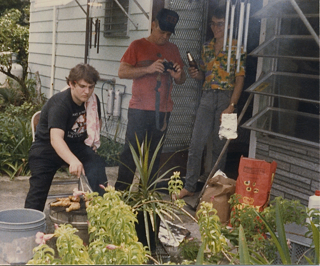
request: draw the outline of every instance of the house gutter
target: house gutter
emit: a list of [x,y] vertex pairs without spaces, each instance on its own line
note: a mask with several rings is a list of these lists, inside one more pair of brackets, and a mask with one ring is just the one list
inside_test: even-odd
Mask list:
[[55,55],[56,47],[56,6],[53,6],[53,21],[52,38],[52,50],[51,67],[51,73],[50,90],[50,98],[53,94],[54,83],[55,67],[55,59],[56,53]]

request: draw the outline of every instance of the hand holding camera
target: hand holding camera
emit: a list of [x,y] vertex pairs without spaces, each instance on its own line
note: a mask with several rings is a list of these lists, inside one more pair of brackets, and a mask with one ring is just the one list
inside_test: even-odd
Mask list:
[[176,72],[178,71],[174,68],[174,64],[171,62],[169,62],[166,60],[163,61],[164,69],[164,73],[168,73],[167,69],[168,70],[174,70],[172,71]]

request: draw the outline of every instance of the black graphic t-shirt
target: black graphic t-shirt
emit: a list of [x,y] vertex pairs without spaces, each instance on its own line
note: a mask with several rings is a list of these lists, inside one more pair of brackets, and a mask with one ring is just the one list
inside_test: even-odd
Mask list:
[[[36,130],[35,139],[36,142],[50,142],[50,128],[57,128],[61,129],[66,133],[64,138],[67,144],[70,143],[84,142],[87,137],[86,122],[86,111],[84,105],[79,106],[72,100],[70,88],[54,95],[53,95],[43,107],[41,113],[40,120]],[[97,96],[99,118],[101,118],[100,102]]]

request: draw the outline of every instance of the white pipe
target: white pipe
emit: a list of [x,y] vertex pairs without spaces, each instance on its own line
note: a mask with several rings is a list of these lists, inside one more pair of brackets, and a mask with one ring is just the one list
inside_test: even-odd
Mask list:
[[230,63],[231,57],[232,43],[233,33],[234,21],[235,9],[235,5],[232,5],[231,10],[231,18],[230,25],[229,40],[228,53],[227,70],[228,74],[230,71]]
[[[256,151],[257,143],[257,132],[250,130],[250,137],[249,146],[248,157],[251,158],[256,158],[256,154],[257,150]],[[267,19],[262,17],[260,27],[259,41],[259,44],[265,43],[266,39],[267,23]],[[256,80],[259,80],[263,75],[263,61],[264,63],[263,57],[258,57],[257,62],[256,76]],[[254,96],[253,105],[252,116],[256,115],[259,111],[259,107],[260,99],[261,98],[259,94],[255,94]],[[264,7],[270,2],[267,0],[263,0],[263,2],[262,6]]]
[[315,40],[318,45],[319,46],[320,46],[319,37],[312,27],[309,22],[305,16],[302,11],[297,4],[295,0],[291,0],[291,3],[294,8],[309,31]]
[[238,37],[237,44],[237,49],[236,58],[237,60],[240,56],[240,52],[242,44],[243,27],[244,21],[244,4],[245,3],[241,2],[240,8],[239,25]]
[[241,2],[240,9],[239,26],[238,38],[237,45],[236,60],[237,58],[237,72],[239,72],[240,68],[240,61],[241,55],[240,57],[241,52],[242,40],[243,31],[244,19],[244,4],[245,3]]
[[227,50],[226,49],[227,37],[229,21],[230,5],[230,0],[227,0],[226,6],[226,10],[225,23],[224,36],[223,51]]
[[53,18],[52,35],[52,49],[51,66],[51,71],[50,88],[50,92],[49,96],[50,98],[53,94],[54,83],[55,65],[55,59],[56,41],[56,6],[54,6],[53,9]]
[[249,24],[250,10],[251,6],[250,2],[247,3],[246,18],[245,30],[244,43],[243,48],[245,54],[247,52],[247,48],[248,32]]

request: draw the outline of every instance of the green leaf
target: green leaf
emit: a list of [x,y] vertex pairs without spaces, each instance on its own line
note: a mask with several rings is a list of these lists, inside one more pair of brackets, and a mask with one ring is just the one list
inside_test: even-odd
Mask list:
[[287,244],[286,237],[284,229],[284,226],[281,217],[279,206],[279,201],[277,201],[276,204],[276,220],[277,230],[279,237],[280,238],[277,237],[275,233],[272,229],[270,225],[265,219],[262,215],[255,210],[255,212],[260,218],[264,223],[272,238],[276,246],[283,264],[286,265],[291,264],[291,259],[289,251]]
[[196,265],[203,265],[204,263],[204,256],[205,246],[206,246],[204,242],[202,242],[202,244],[200,246],[197,256],[196,261]]
[[250,256],[248,250],[248,248],[244,232],[242,225],[240,225],[239,230],[239,248],[240,264],[246,265],[250,264]]
[[315,265],[319,265],[320,259],[320,233],[318,228],[311,220],[310,222],[313,234],[313,240],[315,248],[315,259],[314,263]]
[[[291,257],[290,255],[285,232],[284,225],[281,215],[280,208],[280,204],[278,200],[276,203],[276,226],[278,234],[278,237],[281,247],[282,258],[284,258],[284,260],[282,260],[284,264],[291,264]],[[281,252],[278,249],[279,253]]]

